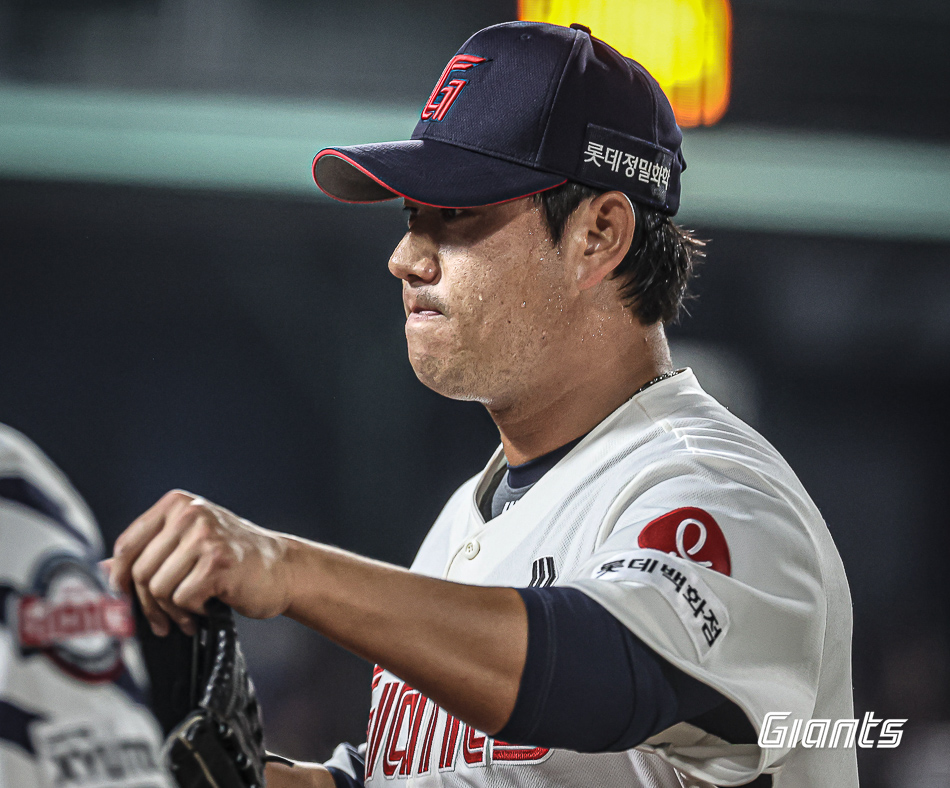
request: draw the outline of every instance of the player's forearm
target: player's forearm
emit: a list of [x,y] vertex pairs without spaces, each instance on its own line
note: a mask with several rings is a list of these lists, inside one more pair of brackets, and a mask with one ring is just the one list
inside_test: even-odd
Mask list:
[[291,603],[284,614],[318,631],[349,650],[388,669],[460,719],[487,733],[494,733],[506,723],[514,707],[527,650],[527,618],[523,602],[515,589],[468,586],[417,575],[403,569],[299,539],[289,539],[287,557],[291,582]]
[[335,788],[335,783],[329,771],[320,764],[312,763],[295,763],[292,767],[283,764],[271,762],[266,765],[265,777],[267,788]]

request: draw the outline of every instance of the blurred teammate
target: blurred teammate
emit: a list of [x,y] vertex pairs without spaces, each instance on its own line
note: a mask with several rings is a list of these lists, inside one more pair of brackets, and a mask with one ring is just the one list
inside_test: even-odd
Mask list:
[[[333,198],[356,203],[403,197],[409,229],[389,260],[390,271],[402,281],[410,362],[421,381],[444,396],[483,402],[499,429],[501,445],[482,472],[458,489],[432,527],[410,572],[258,527],[213,504],[183,492],[170,493],[130,526],[116,544],[115,581],[137,588],[154,629],[192,628],[191,617],[213,595],[254,618],[288,614],[376,664],[364,770],[351,751],[339,752],[329,770],[319,766],[271,767],[271,786],[409,783],[418,786],[622,786],[773,785],[777,788],[857,785],[854,746],[759,746],[758,735],[769,712],[787,712],[792,720],[851,718],[850,599],[843,567],[822,518],[788,465],[768,443],[704,392],[690,370],[675,369],[663,329],[679,312],[700,244],[670,221],[679,207],[682,138],[668,101],[649,74],[583,29],[515,22],[480,31],[451,59],[424,108],[411,141],[321,150],[313,164],[317,184]],[[424,477],[404,492],[407,508],[428,492]],[[419,441],[436,441],[421,423]]]
[[0,424],[0,693],[0,788],[99,786],[111,788],[167,788],[171,785],[160,765],[161,732],[143,702],[144,673],[132,637],[134,629],[127,603],[108,592],[96,562],[102,553],[101,538],[90,511],[62,473],[24,436]]

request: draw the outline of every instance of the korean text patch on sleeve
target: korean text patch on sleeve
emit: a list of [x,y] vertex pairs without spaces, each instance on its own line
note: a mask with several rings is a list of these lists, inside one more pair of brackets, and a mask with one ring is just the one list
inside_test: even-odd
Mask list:
[[613,582],[628,582],[654,586],[675,611],[696,648],[700,659],[704,660],[711,650],[725,635],[729,626],[729,618],[726,606],[702,579],[700,571],[688,562],[680,561],[660,551],[649,549],[638,549],[607,556],[592,570],[591,579]]

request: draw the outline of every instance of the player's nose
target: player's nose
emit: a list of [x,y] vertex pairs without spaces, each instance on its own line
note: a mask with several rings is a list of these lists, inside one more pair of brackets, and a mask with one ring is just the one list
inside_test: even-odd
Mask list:
[[395,276],[411,284],[433,284],[438,280],[440,271],[435,247],[430,240],[421,235],[409,232],[403,238],[391,255],[388,266],[391,273]]

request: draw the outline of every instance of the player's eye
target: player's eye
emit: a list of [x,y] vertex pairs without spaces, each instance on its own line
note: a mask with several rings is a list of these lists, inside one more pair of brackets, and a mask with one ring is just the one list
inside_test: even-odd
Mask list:
[[464,209],[450,208],[443,208],[439,210],[444,221],[450,221],[460,216],[464,213]]
[[403,208],[403,212],[406,217],[407,226],[411,226],[418,213],[418,209],[414,207],[406,206]]

